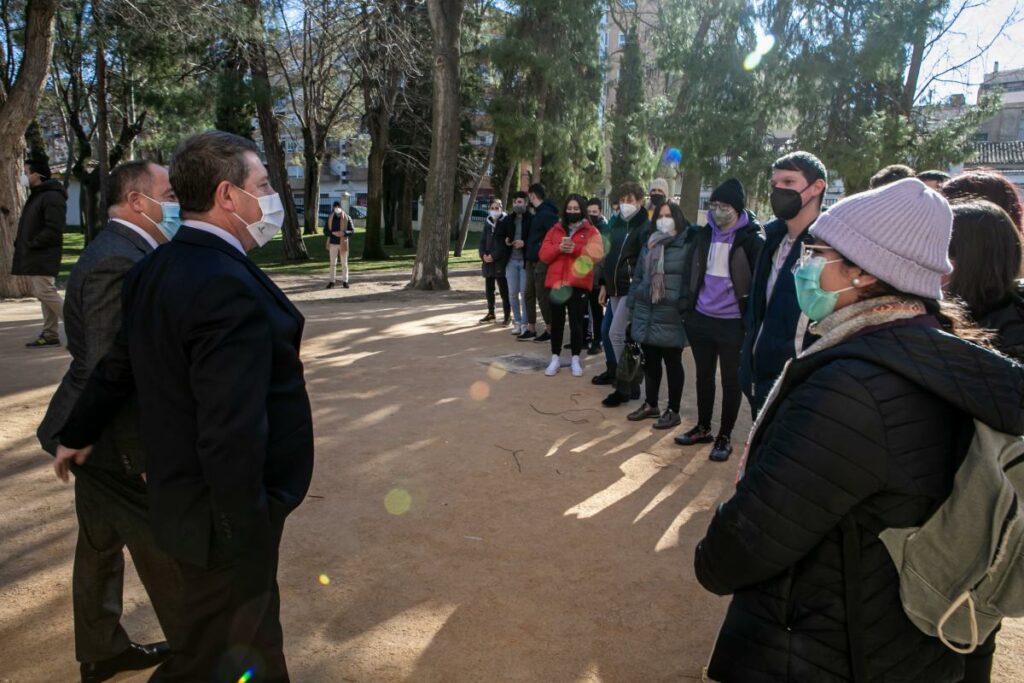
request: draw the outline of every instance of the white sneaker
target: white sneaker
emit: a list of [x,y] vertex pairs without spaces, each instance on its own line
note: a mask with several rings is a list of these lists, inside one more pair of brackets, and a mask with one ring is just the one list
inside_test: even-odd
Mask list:
[[552,376],[556,375],[559,371],[561,366],[560,359],[559,355],[553,355],[551,360],[545,371],[545,376]]
[[571,361],[571,372],[574,377],[583,377],[583,369],[581,365],[579,356],[573,355]]
[[511,335],[516,336],[520,335],[526,329],[525,326],[521,325],[514,324],[510,332]]

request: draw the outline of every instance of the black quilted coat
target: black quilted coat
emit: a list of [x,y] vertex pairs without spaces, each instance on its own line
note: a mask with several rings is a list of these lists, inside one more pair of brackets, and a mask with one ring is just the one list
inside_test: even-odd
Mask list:
[[949,493],[956,469],[972,436],[974,417],[1006,433],[1024,434],[1024,370],[1004,358],[939,331],[925,318],[872,330],[793,363],[751,446],[748,468],[733,497],[719,508],[696,551],[695,572],[702,585],[716,594],[734,594],[709,664],[709,677],[714,681],[753,683],[788,681],[807,683],[920,681],[951,683],[963,678],[963,658],[914,627],[901,610],[896,569],[876,534],[886,528],[919,525]]

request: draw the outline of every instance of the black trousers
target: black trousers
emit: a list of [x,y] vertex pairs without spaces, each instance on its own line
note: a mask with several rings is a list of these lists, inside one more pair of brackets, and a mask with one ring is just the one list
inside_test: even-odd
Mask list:
[[183,587],[181,574],[174,560],[157,547],[149,524],[147,494],[141,477],[90,467],[75,467],[75,503],[79,526],[73,570],[72,588],[76,657],[79,662],[97,662],[116,656],[128,648],[131,641],[121,624],[124,577],[124,548],[130,552],[137,572],[148,594],[162,629],[169,641],[181,633],[179,608]]
[[588,292],[582,289],[574,288],[563,288],[558,290],[552,290],[549,297],[550,302],[551,348],[554,355],[560,354],[563,346],[565,321],[567,313],[569,322],[571,351],[573,355],[580,355],[584,344],[585,337],[584,320],[588,304]]
[[602,342],[602,327],[604,316],[604,307],[598,303],[599,289],[591,292],[589,296],[590,319],[591,325],[591,341],[598,344]]
[[698,417],[698,424],[710,428],[715,401],[716,387],[716,372],[720,367],[723,396],[720,435],[731,436],[742,402],[742,396],[738,375],[739,365],[744,333],[744,325],[741,319],[731,320],[711,318],[695,311],[688,315],[685,325],[688,340],[695,361]]
[[668,408],[677,413],[680,411],[680,403],[685,378],[682,360],[682,348],[673,348],[654,346],[643,344],[646,401],[650,406],[657,407],[662,375],[662,365],[664,364],[667,377],[668,389]]
[[185,682],[236,683],[248,670],[254,673],[248,680],[261,683],[286,683],[289,679],[283,649],[283,636],[280,620],[280,596],[277,579],[280,540],[288,510],[271,502],[270,515],[270,539],[229,562],[206,568],[179,561],[185,584],[183,607],[185,632],[183,638],[171,643],[174,653],[151,677],[152,682]]
[[511,313],[511,307],[509,295],[508,282],[505,276],[503,275],[499,277],[485,277],[485,289],[488,308],[488,312],[492,315],[495,311],[495,283],[497,283],[501,298],[505,318],[509,318]]

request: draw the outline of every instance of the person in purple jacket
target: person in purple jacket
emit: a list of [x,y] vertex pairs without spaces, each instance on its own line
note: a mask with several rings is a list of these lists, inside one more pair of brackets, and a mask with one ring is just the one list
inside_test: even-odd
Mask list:
[[[738,372],[744,333],[743,318],[755,263],[764,243],[763,231],[755,216],[745,208],[745,191],[739,180],[730,178],[717,187],[711,195],[706,226],[691,226],[689,240],[693,250],[689,277],[684,279],[687,289],[683,309],[686,331],[695,362],[697,379],[698,424],[687,432],[674,438],[677,444],[686,446],[714,442],[709,459],[724,462],[732,454],[731,436],[742,401]],[[715,401],[716,371],[720,366],[723,397],[721,422],[717,437],[712,437],[711,420]]]

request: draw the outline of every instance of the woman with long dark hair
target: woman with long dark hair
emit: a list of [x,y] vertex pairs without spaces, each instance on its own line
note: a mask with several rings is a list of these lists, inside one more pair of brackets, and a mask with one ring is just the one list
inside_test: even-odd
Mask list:
[[982,199],[990,201],[1005,210],[1019,231],[1024,235],[1024,205],[1016,188],[1006,177],[996,171],[987,169],[979,169],[958,174],[942,186],[942,192],[952,203],[973,199]]
[[[688,267],[687,230],[690,224],[677,204],[667,201],[656,206],[654,218],[654,228],[642,246],[628,297],[628,305],[632,311],[630,335],[643,348],[646,399],[643,405],[626,417],[632,422],[655,418],[655,429],[667,429],[680,425],[680,405],[685,375],[681,355],[688,342],[682,316],[684,281]],[[668,402],[664,413],[659,410],[659,394],[663,368],[668,383]]]
[[965,679],[965,657],[918,628],[903,609],[898,569],[878,534],[885,530],[920,527],[952,492],[954,477],[973,437],[976,420],[1003,434],[1024,435],[1024,368],[977,343],[986,339],[957,305],[943,299],[943,279],[953,271],[947,255],[954,217],[946,199],[913,178],[845,198],[821,216],[810,230],[814,243],[805,247],[794,275],[799,304],[819,338],[787,365],[755,422],[735,495],[719,507],[695,553],[695,573],[702,586],[719,595],[733,595],[707,671],[710,679],[726,683],[752,681],[920,681],[956,683]]
[[1022,261],[1022,241],[1020,233],[1007,213],[997,205],[985,200],[974,200],[953,204],[954,223],[949,255],[955,269],[946,287],[947,292],[963,301],[972,317],[979,326],[993,332],[993,345],[1003,353],[1024,362],[1024,299],[1020,277]]

